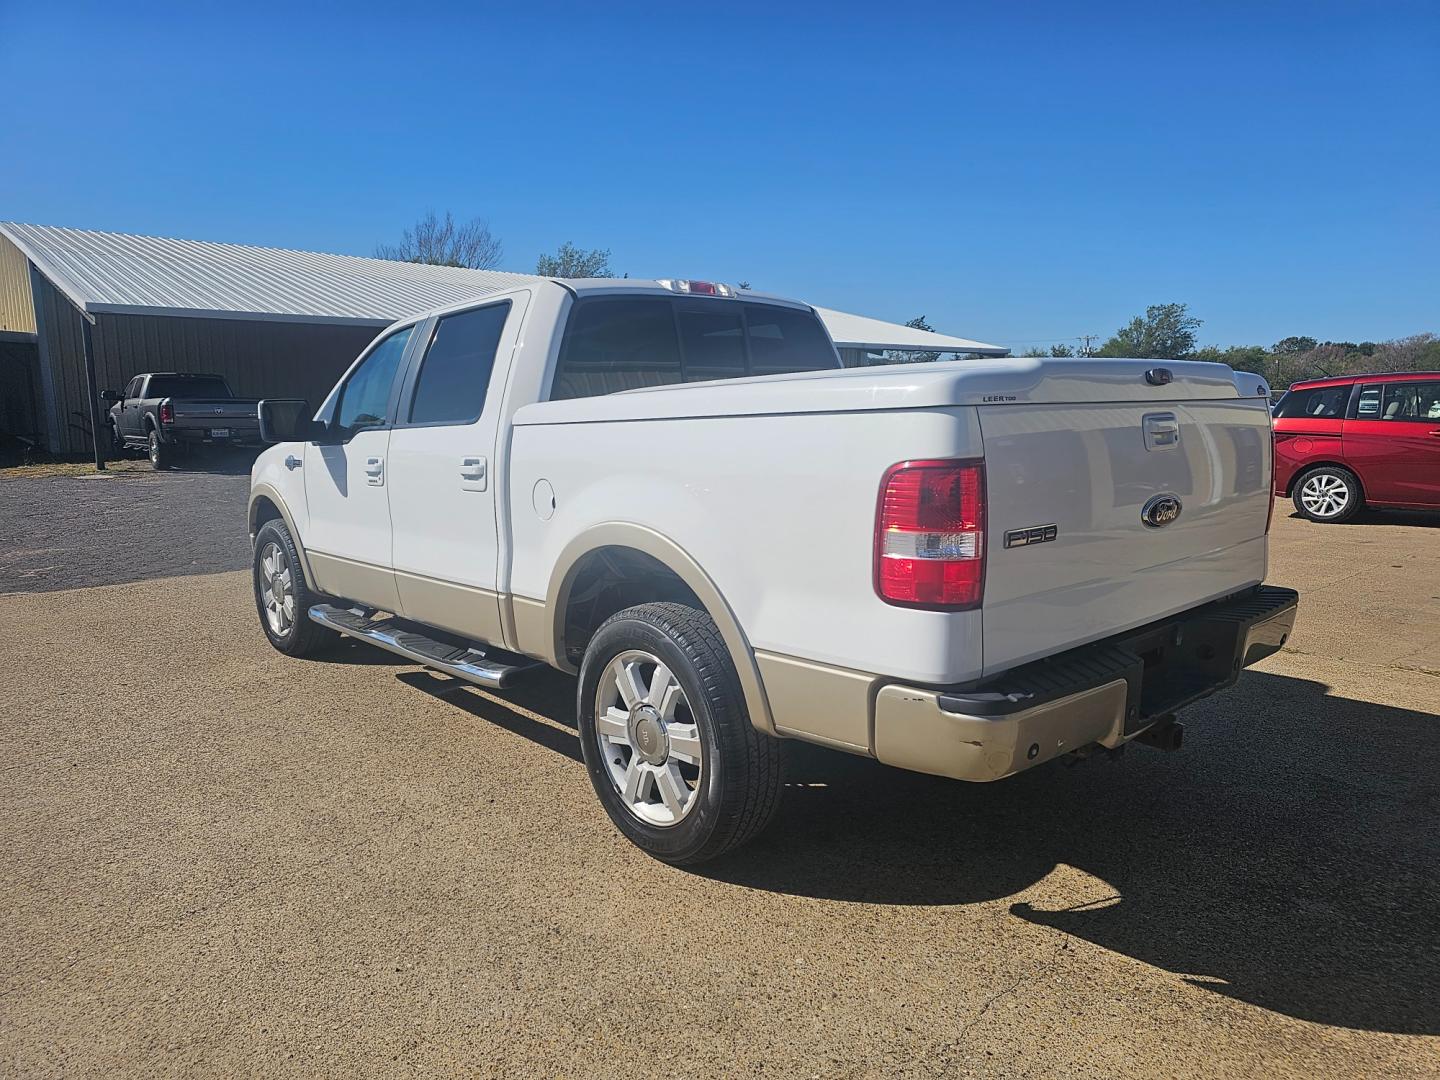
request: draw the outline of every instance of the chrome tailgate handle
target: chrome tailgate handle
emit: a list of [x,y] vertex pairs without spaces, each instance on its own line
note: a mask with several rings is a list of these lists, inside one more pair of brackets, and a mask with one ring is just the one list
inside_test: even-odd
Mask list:
[[1143,416],[1142,429],[1146,449],[1152,451],[1171,451],[1178,448],[1180,441],[1180,426],[1174,413],[1154,413]]

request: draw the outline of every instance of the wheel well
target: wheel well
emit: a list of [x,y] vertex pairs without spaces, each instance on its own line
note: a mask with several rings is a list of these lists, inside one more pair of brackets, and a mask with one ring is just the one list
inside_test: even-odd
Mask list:
[[691,588],[672,570],[654,557],[631,548],[608,546],[586,553],[572,572],[570,586],[564,602],[562,641],[564,658],[578,667],[590,639],[603,622],[618,611],[643,603],[665,601],[680,603],[704,611],[705,607]]
[[1364,483],[1354,469],[1340,462],[1328,461],[1316,461],[1308,463],[1301,468],[1296,470],[1291,477],[1285,493],[1287,497],[1293,496],[1296,485],[1308,474],[1318,468],[1332,468],[1345,472],[1354,478],[1362,500],[1365,496]]
[[281,511],[273,501],[263,495],[255,500],[251,510],[251,516],[250,531],[253,536],[267,521],[283,517]]

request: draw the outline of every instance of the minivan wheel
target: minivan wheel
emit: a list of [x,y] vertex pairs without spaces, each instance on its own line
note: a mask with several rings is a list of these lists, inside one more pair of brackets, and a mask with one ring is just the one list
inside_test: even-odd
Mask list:
[[622,610],[604,623],[589,642],[581,667],[577,708],[582,750],[589,777],[610,819],[625,836],[653,857],[676,865],[697,864],[737,848],[765,829],[778,807],[782,788],[780,742],[755,730],[750,721],[733,662],[715,624],[705,612],[677,603],[651,603]]
[[1298,513],[1311,520],[1326,523],[1342,522],[1354,516],[1363,503],[1358,479],[1348,470],[1334,466],[1323,466],[1308,471],[1297,480],[1293,490],[1293,501]]

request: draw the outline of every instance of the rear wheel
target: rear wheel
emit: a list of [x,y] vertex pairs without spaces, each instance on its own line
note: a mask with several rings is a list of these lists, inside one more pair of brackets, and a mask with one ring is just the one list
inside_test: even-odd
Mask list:
[[296,546],[283,519],[278,518],[265,522],[256,535],[253,559],[253,578],[255,599],[262,628],[271,644],[282,653],[297,657],[313,655],[334,643],[338,635],[308,619],[308,610],[321,598],[308,587]]
[[1348,520],[1362,507],[1363,499],[1358,478],[1348,470],[1335,466],[1321,466],[1305,473],[1296,481],[1292,496],[1295,507],[1302,516],[1317,522],[1332,523]]
[[673,864],[697,864],[735,849],[762,831],[778,808],[781,791],[781,748],[779,742],[756,731],[749,720],[735,667],[715,625],[706,613],[680,604],[655,602],[623,610],[605,622],[591,639],[582,664],[578,693],[578,724],[586,767],[600,801],[619,830],[647,853]]
[[156,429],[151,428],[148,433],[148,457],[153,469],[158,471],[173,467],[175,457],[174,448],[168,444],[162,442]]

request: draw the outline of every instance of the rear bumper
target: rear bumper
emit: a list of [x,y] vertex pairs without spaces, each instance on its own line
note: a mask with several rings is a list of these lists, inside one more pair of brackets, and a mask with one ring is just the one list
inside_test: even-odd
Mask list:
[[945,689],[884,685],[877,694],[874,717],[874,750],[880,761],[903,768],[972,781],[996,780],[1091,744],[1115,748],[1182,707],[1235,683],[1241,669],[1277,652],[1292,633],[1299,600],[1296,591],[1263,585],[1244,594],[1197,608],[1133,631],[1032,663],[969,687]]
[[[177,444],[260,445],[259,426],[248,420],[237,426],[233,421],[229,422],[217,419],[216,424],[203,426],[189,424],[185,426],[167,425],[160,429],[162,441]],[[230,432],[227,436],[214,437],[211,433],[218,429]]]

